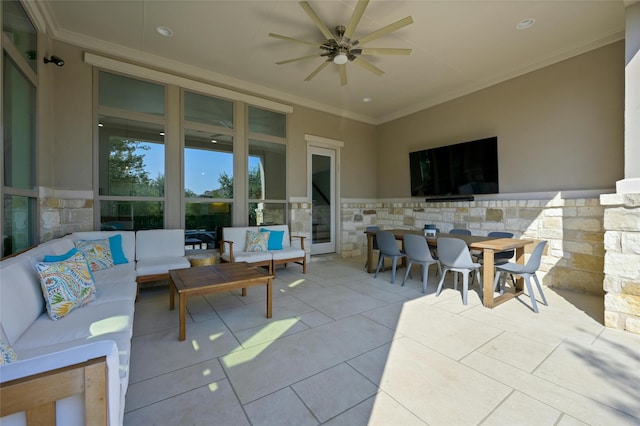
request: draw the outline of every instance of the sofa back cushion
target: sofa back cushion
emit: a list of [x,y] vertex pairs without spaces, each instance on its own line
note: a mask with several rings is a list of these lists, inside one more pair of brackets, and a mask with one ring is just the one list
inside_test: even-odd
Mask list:
[[14,345],[19,338],[44,311],[44,300],[38,276],[34,268],[35,262],[41,260],[34,257],[32,251],[37,252],[37,248],[16,257],[2,261],[0,268],[0,324],[4,335],[10,345]]
[[155,229],[153,230],[142,230],[136,232],[136,260],[150,259],[164,257],[181,257],[185,256],[185,234],[183,229]]

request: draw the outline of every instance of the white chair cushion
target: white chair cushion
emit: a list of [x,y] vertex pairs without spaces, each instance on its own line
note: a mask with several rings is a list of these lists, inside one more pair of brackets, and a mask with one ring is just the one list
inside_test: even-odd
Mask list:
[[190,268],[190,261],[185,257],[159,257],[157,258],[151,258],[137,261],[136,270],[138,276],[165,274],[170,270],[177,269]]
[[298,258],[306,256],[304,250],[297,248],[291,247],[287,247],[280,250],[275,250],[269,251],[273,256],[273,260],[284,260],[294,258]]

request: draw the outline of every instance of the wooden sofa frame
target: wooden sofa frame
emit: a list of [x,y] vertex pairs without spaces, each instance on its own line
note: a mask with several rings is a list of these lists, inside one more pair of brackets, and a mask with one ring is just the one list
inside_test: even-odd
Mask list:
[[108,406],[107,381],[107,368],[106,357],[102,356],[80,363],[25,377],[0,384],[0,416],[4,417],[15,413],[26,412],[27,425],[56,425],[56,401],[78,394],[84,394],[85,418],[85,425],[107,426]]

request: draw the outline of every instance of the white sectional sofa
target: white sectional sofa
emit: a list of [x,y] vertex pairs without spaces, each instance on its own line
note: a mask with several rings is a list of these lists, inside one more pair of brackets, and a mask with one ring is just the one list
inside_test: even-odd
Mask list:
[[[6,384],[13,380],[31,378],[40,373],[80,363],[81,368],[89,360],[99,359],[107,366],[104,375],[107,404],[101,409],[108,425],[122,425],[125,398],[129,377],[129,360],[133,327],[133,319],[139,274],[136,257],[140,255],[143,267],[147,259],[164,258],[166,263],[157,262],[152,270],[155,276],[169,272],[162,267],[189,267],[189,262],[184,255],[184,232],[180,230],[156,230],[144,236],[145,248],[153,246],[153,256],[149,257],[136,244],[136,233],[132,231],[109,231],[79,232],[47,242],[0,263],[0,327],[2,343],[8,343],[17,356],[17,361],[0,366],[1,398],[12,398]],[[43,260],[45,255],[61,256],[74,248],[77,241],[106,239],[117,235],[121,235],[122,253],[128,262],[92,272],[95,285],[95,300],[70,312],[55,321],[50,318],[35,265]],[[94,401],[84,401],[83,394],[94,395],[83,391],[72,396],[63,395],[61,400],[52,393],[47,396],[55,401],[55,413],[58,425],[79,425],[93,423],[92,417],[84,418],[85,413],[94,414]],[[0,423],[4,426],[25,424],[26,414],[21,412],[6,416],[4,411]],[[164,244],[152,245],[151,241],[172,241],[173,234],[181,234],[178,248]],[[58,391],[62,386],[46,386],[41,392]],[[162,253],[176,257],[161,257]],[[28,401],[17,401],[19,405]],[[43,387],[36,384],[35,389]]]
[[[220,258],[222,262],[246,262],[261,266],[266,266],[269,270],[269,272],[275,275],[275,267],[280,264],[297,263],[303,266],[303,273],[306,273],[306,268],[307,256],[304,246],[304,236],[291,236],[287,225],[272,225],[268,226],[236,227],[224,227],[222,230],[222,239],[220,247]],[[251,251],[247,246],[247,231],[260,232],[262,229],[274,234],[270,237],[277,237],[279,242],[282,235],[281,246],[277,243],[275,248],[268,248],[267,251]],[[294,238],[299,241],[298,246],[291,244]],[[271,240],[268,247],[273,247]]]

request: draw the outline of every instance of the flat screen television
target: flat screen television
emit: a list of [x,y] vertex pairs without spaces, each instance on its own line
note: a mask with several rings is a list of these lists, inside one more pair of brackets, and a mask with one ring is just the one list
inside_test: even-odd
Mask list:
[[470,196],[474,194],[492,194],[499,193],[497,136],[483,139],[413,152],[409,153],[412,196],[440,197],[455,196]]

